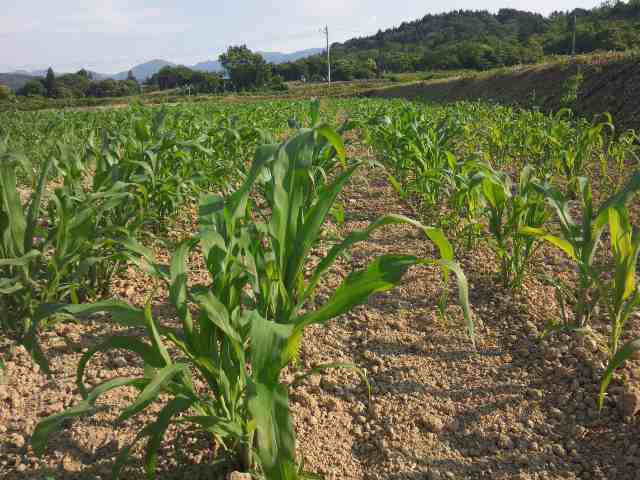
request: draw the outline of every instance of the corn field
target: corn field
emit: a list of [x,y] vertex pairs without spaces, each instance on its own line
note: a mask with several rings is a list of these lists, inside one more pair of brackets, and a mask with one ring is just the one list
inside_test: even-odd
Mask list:
[[[473,292],[459,256],[483,245],[495,258],[494,282],[514,295],[526,295],[530,279],[541,278],[554,292],[560,315],[546,319],[540,342],[562,333],[604,341],[608,360],[600,376],[599,409],[609,400],[608,388],[620,368],[640,350],[640,338],[633,338],[628,327],[640,306],[640,289],[637,282],[640,237],[636,194],[640,188],[639,139],[633,131],[619,132],[607,115],[588,121],[563,110],[554,115],[480,103],[433,106],[389,100],[345,99],[326,102],[288,101],[143,107],[97,111],[51,111],[0,115],[0,343],[23,347],[46,374],[52,360],[42,347],[42,335],[60,323],[99,319],[126,331],[94,341],[77,363],[77,402],[38,421],[30,441],[36,455],[43,455],[72,421],[81,422],[98,411],[101,397],[116,389],[133,388],[136,397],[120,413],[114,429],[158,404],[151,421],[138,431],[134,441],[120,449],[111,478],[127,478],[127,471],[142,469],[148,478],[156,478],[159,451],[168,429],[178,424],[206,437],[223,465],[269,480],[314,478],[296,451],[296,434],[289,406],[299,382],[330,369],[354,370],[368,387],[367,371],[353,363],[329,362],[304,370],[299,358],[306,331],[340,321],[347,313],[400,285],[409,270],[430,267],[438,270],[436,315],[448,324],[452,304],[462,313],[455,325],[466,333],[470,347],[482,333],[474,311]],[[350,214],[343,190],[363,171],[377,170],[416,214],[412,217],[389,212],[340,239],[327,224],[339,224]],[[402,243],[362,265],[352,261],[349,274],[326,295],[317,294],[336,262],[349,261],[354,246],[393,228],[411,228],[432,254],[421,257],[405,252]],[[95,356],[116,350],[129,352],[142,367],[139,377],[114,376],[92,386],[86,380]],[[111,286],[131,268],[148,281],[147,301],[136,305],[115,296]],[[566,260],[567,273],[551,278],[538,268],[542,251],[557,250]],[[158,291],[165,292],[171,314],[159,310]],[[142,466],[130,460],[138,445],[142,450]],[[158,245],[170,252],[169,258],[157,258]]]

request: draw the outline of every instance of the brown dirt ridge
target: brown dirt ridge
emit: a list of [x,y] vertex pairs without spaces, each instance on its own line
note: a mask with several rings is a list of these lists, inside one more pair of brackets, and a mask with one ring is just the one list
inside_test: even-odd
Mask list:
[[573,109],[578,115],[589,117],[607,112],[611,114],[617,127],[640,130],[640,54],[631,52],[578,56],[575,63],[568,59],[544,64],[494,70],[482,73],[396,86],[367,92],[364,96],[408,99],[435,102],[452,102],[466,100],[487,100],[527,107],[539,107],[548,112],[561,108],[567,80],[579,70],[585,78],[579,92],[578,99]]

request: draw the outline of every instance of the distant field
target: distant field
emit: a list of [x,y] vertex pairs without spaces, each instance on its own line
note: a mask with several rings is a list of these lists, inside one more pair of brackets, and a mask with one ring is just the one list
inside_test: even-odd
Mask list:
[[403,77],[399,79],[387,77],[379,80],[362,80],[347,82],[334,82],[330,86],[324,83],[309,83],[293,82],[289,84],[289,90],[281,92],[250,92],[213,95],[197,95],[187,96],[174,90],[164,91],[157,91],[135,96],[111,98],[92,98],[54,99],[38,97],[25,98],[20,97],[11,101],[0,101],[0,111],[24,111],[48,109],[64,109],[73,108],[117,106],[139,104],[150,105],[168,103],[194,103],[214,101],[227,102],[235,102],[249,100],[303,99],[315,97],[342,97],[357,96],[365,92],[387,86],[397,85],[399,81],[404,82],[412,81],[414,77]]

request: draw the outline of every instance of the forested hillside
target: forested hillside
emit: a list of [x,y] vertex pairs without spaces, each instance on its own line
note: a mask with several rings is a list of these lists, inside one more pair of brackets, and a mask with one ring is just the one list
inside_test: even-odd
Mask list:
[[[370,77],[385,72],[398,73],[434,69],[485,69],[541,61],[545,55],[571,54],[574,20],[576,25],[576,53],[588,53],[599,50],[620,51],[640,46],[640,0],[632,0],[628,2],[608,3],[591,10],[577,9],[570,12],[555,12],[548,17],[528,12],[504,8],[495,15],[486,11],[456,11],[424,17],[378,33],[372,36],[354,39],[332,46],[333,65],[332,74],[336,81]],[[278,66],[278,71],[286,80],[294,80],[303,75],[308,78],[324,74],[326,67],[325,59],[320,55]]]

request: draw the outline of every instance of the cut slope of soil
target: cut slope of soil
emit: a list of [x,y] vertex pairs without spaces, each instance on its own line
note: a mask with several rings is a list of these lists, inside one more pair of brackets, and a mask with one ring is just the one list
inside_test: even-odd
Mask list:
[[506,69],[460,77],[422,82],[375,90],[365,94],[372,97],[401,98],[434,102],[448,102],[466,100],[488,100],[528,107],[539,107],[546,111],[555,111],[563,106],[562,98],[566,93],[566,82],[579,70],[583,76],[583,82],[580,88],[577,102],[571,107],[580,115],[589,117],[606,112],[611,113],[618,127],[640,130],[640,59],[638,54],[621,54],[591,55],[578,58],[576,63],[568,61]]

